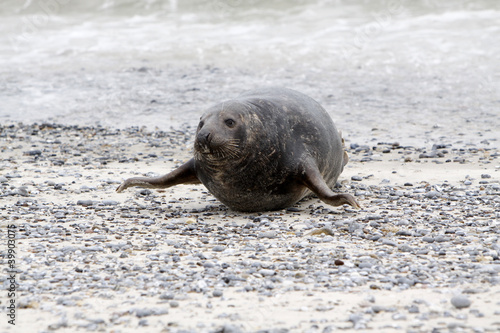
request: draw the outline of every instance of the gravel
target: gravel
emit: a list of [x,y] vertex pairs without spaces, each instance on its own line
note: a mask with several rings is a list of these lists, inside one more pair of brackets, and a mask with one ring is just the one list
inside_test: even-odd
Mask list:
[[[466,165],[475,163],[489,169],[472,176],[469,185],[462,182],[410,181],[393,179],[388,183],[370,175],[370,166],[377,166],[378,160],[361,162],[365,155],[383,151],[384,160],[418,165],[430,159],[424,148],[381,144],[375,147],[350,144],[351,164],[362,164],[366,173],[353,178],[345,176],[342,191],[357,194],[363,210],[327,207],[315,198],[309,198],[289,210],[250,214],[230,211],[213,198],[202,186],[180,187],[161,191],[139,190],[116,195],[115,188],[126,177],[151,171],[159,173],[169,170],[188,158],[194,129],[189,127],[169,132],[130,128],[122,130],[49,124],[13,124],[0,127],[1,150],[0,169],[0,210],[5,221],[18,225],[19,306],[40,319],[40,330],[115,330],[148,326],[153,330],[169,324],[173,332],[318,331],[382,329],[392,326],[418,332],[444,329],[439,322],[458,323],[461,330],[473,330],[472,317],[491,318],[494,308],[478,308],[486,297],[498,297],[500,278],[500,209],[498,173],[489,163],[499,163],[493,148],[483,160],[484,150],[468,150],[457,144],[446,145],[446,149],[463,157]],[[278,308],[292,314],[284,320],[260,319]],[[192,310],[191,324],[182,320]],[[452,153],[431,157],[444,160]],[[3,247],[1,263],[7,261]],[[7,284],[7,276],[2,274],[2,283]],[[409,155],[414,162],[404,162]],[[299,321],[295,317],[312,319]],[[488,182],[479,184],[478,178]]]

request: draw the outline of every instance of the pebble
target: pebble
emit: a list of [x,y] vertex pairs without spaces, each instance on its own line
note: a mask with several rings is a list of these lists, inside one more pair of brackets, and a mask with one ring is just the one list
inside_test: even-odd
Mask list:
[[77,205],[86,206],[91,206],[93,205],[93,201],[91,200],[78,200],[77,203]]
[[447,242],[451,239],[450,238],[444,235],[437,235],[434,239],[435,241],[440,243],[443,242]]
[[393,240],[385,238],[382,238],[379,240],[382,244],[391,246],[396,247],[397,245],[397,243]]
[[213,247],[212,250],[212,251],[217,252],[221,252],[225,250],[226,248],[226,247],[221,245],[217,245]]
[[463,295],[456,295],[451,298],[451,303],[454,307],[458,309],[467,308],[471,305],[471,301],[469,300],[467,296]]
[[262,232],[258,234],[258,238],[270,238],[268,239],[276,238],[277,236],[277,232],[275,231],[265,231],[267,232]]
[[428,198],[437,198],[441,196],[441,194],[439,192],[435,191],[430,191],[424,194],[424,196]]
[[37,149],[38,150],[33,150],[27,151],[26,150],[25,155],[32,156],[38,156],[42,155],[42,151]]
[[[216,331],[216,332],[225,333],[243,333],[244,331],[238,326],[231,324],[225,324],[225,325]],[[264,333],[264,331],[259,331],[262,333]],[[258,330],[257,332],[259,332]]]
[[366,329],[366,320],[361,313],[355,313],[350,315],[349,316],[348,321],[352,322],[353,324],[353,328],[357,330],[364,329]]
[[419,307],[417,305],[413,304],[409,306],[408,311],[408,312],[413,314],[416,313],[420,313]]
[[16,191],[17,194],[23,196],[29,196],[29,193],[26,187],[19,187]]
[[435,240],[435,238],[433,237],[428,236],[424,236],[423,238],[422,236],[422,240],[425,242],[429,243],[433,243]]
[[142,308],[138,309],[134,309],[129,312],[135,313],[135,315],[139,318],[141,318],[156,315],[161,315],[168,314],[168,310],[165,308]]
[[219,289],[217,289],[213,291],[212,295],[215,297],[221,297],[223,295],[223,291]]
[[152,194],[153,192],[151,190],[147,189],[140,189],[138,192],[140,195],[147,196]]
[[272,276],[276,274],[276,271],[269,269],[261,269],[260,271],[259,269],[259,274],[260,274],[265,277],[268,276]]
[[321,235],[321,234],[333,236],[334,234],[333,230],[329,227],[325,227],[318,229],[314,230],[309,234],[312,235]]
[[411,236],[412,234],[412,232],[408,230],[400,230],[396,232],[396,235],[399,236]]
[[402,320],[407,320],[407,319],[406,315],[399,313],[395,313],[392,315],[392,319],[397,321]]
[[120,203],[114,200],[111,200],[107,199],[109,200],[104,200],[102,201],[102,205],[107,206],[115,206],[119,204]]
[[164,293],[160,295],[160,299],[166,300],[170,300],[174,299],[175,295],[172,293]]

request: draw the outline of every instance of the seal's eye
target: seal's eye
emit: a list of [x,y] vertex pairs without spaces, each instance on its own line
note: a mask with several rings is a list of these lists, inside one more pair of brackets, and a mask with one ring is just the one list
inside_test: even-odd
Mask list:
[[225,122],[226,125],[231,128],[235,126],[236,122],[232,119],[226,119]]
[[198,129],[201,129],[203,127],[204,123],[203,121],[200,121],[198,127]]

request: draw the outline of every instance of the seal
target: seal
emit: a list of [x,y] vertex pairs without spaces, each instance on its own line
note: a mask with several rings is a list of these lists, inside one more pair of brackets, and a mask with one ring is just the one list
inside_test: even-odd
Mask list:
[[173,171],[161,177],[136,177],[125,180],[117,189],[119,193],[129,187],[136,186],[148,188],[166,188],[180,184],[194,184],[201,183],[219,200],[233,210],[249,212],[280,210],[291,206],[312,192],[328,205],[337,206],[347,204],[357,208],[361,207],[352,195],[344,193],[336,193],[331,190],[348,161],[348,154],[344,151],[343,140],[331,118],[322,106],[311,98],[299,92],[284,88],[265,88],[245,92],[236,98],[211,107],[202,115],[196,133],[194,148],[194,157]]

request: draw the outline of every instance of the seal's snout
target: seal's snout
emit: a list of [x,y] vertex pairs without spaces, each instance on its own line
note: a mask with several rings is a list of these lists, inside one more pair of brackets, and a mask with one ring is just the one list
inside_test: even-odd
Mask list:
[[198,134],[196,139],[200,145],[207,146],[210,144],[211,138],[211,133],[208,131],[200,131]]
[[211,142],[213,141],[213,137],[212,132],[204,129],[201,129],[196,136],[195,143],[195,150],[204,154],[210,153],[212,149],[211,146]]

